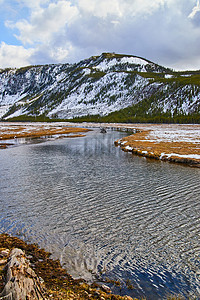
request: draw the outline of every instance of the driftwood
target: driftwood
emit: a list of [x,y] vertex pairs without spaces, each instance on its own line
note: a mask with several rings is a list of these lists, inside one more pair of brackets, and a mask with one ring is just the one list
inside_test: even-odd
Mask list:
[[11,252],[7,263],[5,267],[6,274],[5,279],[5,285],[3,290],[0,295],[0,299],[7,300],[39,300],[48,299],[44,297],[44,289],[42,285],[41,281],[34,271],[30,266],[29,260],[25,257],[25,253],[20,249],[15,248]]

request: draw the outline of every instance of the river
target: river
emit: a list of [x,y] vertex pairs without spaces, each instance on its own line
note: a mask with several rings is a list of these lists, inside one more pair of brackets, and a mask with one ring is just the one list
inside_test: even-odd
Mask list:
[[90,281],[96,280],[102,282],[108,278],[115,281],[120,281],[120,287],[110,283],[112,290],[116,293],[155,300],[162,299],[171,294],[181,294],[187,297],[200,297],[200,169],[147,159],[124,152],[118,147],[114,147],[114,141],[127,134],[121,132],[110,130],[105,134],[100,133],[99,128],[87,133],[85,137],[70,139],[59,139],[38,143],[23,144],[0,151],[0,231],[10,233],[30,242],[36,242],[42,247],[52,252],[54,257],[59,258],[63,266],[75,277],[82,277]]

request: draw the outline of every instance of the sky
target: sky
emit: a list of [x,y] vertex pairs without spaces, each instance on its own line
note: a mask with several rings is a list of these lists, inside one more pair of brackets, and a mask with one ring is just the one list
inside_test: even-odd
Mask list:
[[179,70],[200,70],[200,5],[199,0],[32,0],[0,0],[0,68],[56,63],[74,63],[94,55],[99,55],[103,52],[113,52],[123,54],[128,54],[142,57],[164,66]]

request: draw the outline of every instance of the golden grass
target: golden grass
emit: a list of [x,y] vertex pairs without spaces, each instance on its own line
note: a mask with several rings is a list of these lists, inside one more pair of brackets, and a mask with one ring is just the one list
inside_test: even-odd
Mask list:
[[58,134],[66,134],[83,132],[87,132],[89,130],[85,128],[66,127],[50,126],[46,128],[48,126],[44,126],[40,125],[42,126],[29,126],[25,127],[21,126],[14,126],[17,128],[10,127],[4,128],[6,127],[5,125],[3,129],[0,129],[0,140],[3,140],[16,138],[35,137],[46,136]]
[[1,144],[0,145],[0,149],[5,149],[9,146],[14,145],[10,143],[3,143]]
[[[18,248],[22,249],[29,257],[30,262],[32,265],[34,270],[38,276],[42,277],[46,288],[45,299],[62,300],[68,300],[72,299],[77,300],[98,300],[130,300],[134,298],[126,296],[122,296],[111,294],[106,293],[96,284],[89,285],[83,280],[76,280],[71,277],[62,267],[58,260],[54,260],[50,258],[50,254],[43,249],[38,248],[37,244],[28,244],[16,237],[12,237],[7,234],[0,234],[0,250]],[[3,269],[5,266],[6,262],[0,265],[0,293],[4,286],[3,282],[5,273]]]
[[[121,145],[121,146],[124,151],[128,151],[125,146],[129,146],[133,148],[132,153],[150,158],[166,160],[173,162],[190,164],[200,166],[200,159],[190,158],[184,157],[180,157],[177,155],[200,155],[200,144],[192,142],[182,142],[184,141],[176,142],[172,142],[174,141],[169,142],[156,140],[154,142],[151,138],[151,130],[143,130],[132,135],[128,137],[123,138],[121,142],[125,141],[128,143]],[[172,152],[174,155],[168,158],[167,154],[171,154]],[[115,144],[117,145],[117,141]]]
[[87,136],[83,134],[72,134],[74,135],[64,136],[62,137],[67,138],[74,138]]

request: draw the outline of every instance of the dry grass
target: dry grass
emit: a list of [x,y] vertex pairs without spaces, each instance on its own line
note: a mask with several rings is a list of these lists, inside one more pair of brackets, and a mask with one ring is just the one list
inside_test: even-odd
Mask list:
[[[8,249],[19,248],[23,250],[29,257],[30,262],[32,265],[34,270],[38,276],[43,278],[46,289],[45,299],[62,300],[68,300],[72,299],[77,300],[96,299],[103,300],[127,300],[132,299],[131,297],[108,294],[103,291],[100,287],[87,284],[82,280],[75,280],[63,269],[58,260],[54,260],[50,258],[50,254],[43,249],[38,248],[37,244],[28,244],[16,237],[12,237],[6,234],[0,234],[0,251],[4,249]],[[3,279],[5,262],[0,265],[0,293],[3,288]]]
[[1,143],[0,145],[0,149],[5,149],[9,146],[14,145],[10,143]]
[[[0,140],[2,140],[18,138],[32,137],[49,136],[59,134],[69,134],[74,133],[87,132],[88,130],[89,129],[82,128],[68,127],[64,127],[56,125],[55,126],[41,125],[35,126],[37,125],[29,125],[25,126],[17,125],[13,126],[7,125],[6,127],[5,123],[0,129]],[[84,135],[74,135],[74,137],[82,136]]]
[[74,135],[62,136],[64,138],[72,138],[83,137],[86,135],[80,134],[72,134]]
[[[153,139],[151,134],[153,130],[143,130],[121,140],[122,143],[126,140],[126,144],[121,144],[122,150],[128,151],[125,146],[129,146],[133,148],[132,152],[135,154],[151,158],[158,159],[167,160],[173,162],[184,163],[193,165],[200,166],[200,159],[196,159],[191,157],[180,157],[177,155],[200,155],[200,144],[195,142],[175,141],[165,141]],[[170,156],[168,155],[174,153]]]

